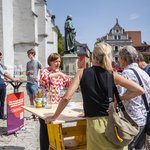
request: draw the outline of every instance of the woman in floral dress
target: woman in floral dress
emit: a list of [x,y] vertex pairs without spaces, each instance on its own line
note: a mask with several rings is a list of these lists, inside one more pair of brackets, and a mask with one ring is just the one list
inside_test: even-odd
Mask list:
[[[62,73],[60,69],[61,59],[59,54],[57,53],[54,53],[50,54],[47,60],[49,67],[45,68],[42,69],[40,75],[40,86],[45,89],[45,90],[47,94],[47,99],[50,99],[52,105],[53,104],[58,104],[61,99],[62,95],[61,92],[62,88],[67,87],[68,87],[71,81],[71,78],[63,73]],[[43,150],[48,150],[49,146],[48,136],[47,131],[47,125],[46,125],[44,120],[40,119],[40,149]]]

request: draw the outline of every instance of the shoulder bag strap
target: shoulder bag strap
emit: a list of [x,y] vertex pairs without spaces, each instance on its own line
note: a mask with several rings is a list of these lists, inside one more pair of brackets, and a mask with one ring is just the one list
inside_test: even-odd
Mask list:
[[117,88],[115,84],[114,86],[114,92],[116,99],[118,107],[123,111],[125,111],[124,105],[123,105],[119,95],[118,89]]
[[[143,87],[143,84],[141,79],[139,75],[135,69],[131,68],[128,68],[134,72],[138,80],[140,85]],[[146,110],[149,111],[149,107],[145,93],[142,95],[142,99],[143,98]]]

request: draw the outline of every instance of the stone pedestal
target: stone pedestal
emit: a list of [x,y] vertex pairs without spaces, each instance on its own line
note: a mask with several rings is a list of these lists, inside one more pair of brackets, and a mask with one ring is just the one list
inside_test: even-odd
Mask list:
[[77,54],[65,54],[63,57],[63,72],[68,75],[73,75],[77,72],[78,68],[78,58]]

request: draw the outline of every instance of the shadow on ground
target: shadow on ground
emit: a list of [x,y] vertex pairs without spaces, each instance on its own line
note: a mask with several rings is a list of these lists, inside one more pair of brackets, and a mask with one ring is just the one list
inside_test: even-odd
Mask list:
[[25,150],[25,148],[24,147],[14,146],[5,146],[1,147],[0,145],[0,150]]
[[[7,128],[5,127],[0,127],[0,135],[7,135]],[[0,148],[0,150],[1,150],[1,149]]]

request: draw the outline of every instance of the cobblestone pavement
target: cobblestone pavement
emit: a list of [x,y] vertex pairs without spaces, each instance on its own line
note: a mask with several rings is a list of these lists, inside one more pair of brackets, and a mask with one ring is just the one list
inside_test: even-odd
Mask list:
[[[29,119],[31,120],[26,119],[32,114],[26,111],[25,112],[24,127],[20,130],[15,133],[16,134],[7,135],[6,131],[7,127],[6,120],[1,120],[0,118],[0,150],[39,150],[39,121],[37,120]],[[75,102],[80,101],[82,101],[81,93],[80,92],[76,92],[74,95],[74,96],[71,101]],[[26,91],[24,87],[21,87],[20,90],[25,92],[25,105],[29,104],[29,100],[27,94],[26,96]],[[6,106],[5,108],[5,113],[6,111]]]

